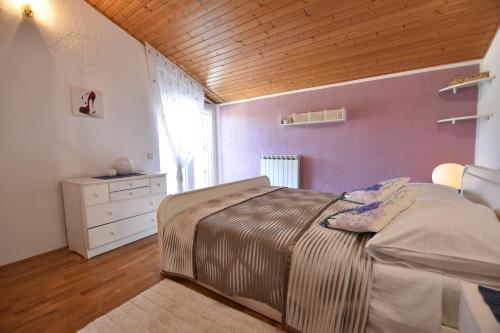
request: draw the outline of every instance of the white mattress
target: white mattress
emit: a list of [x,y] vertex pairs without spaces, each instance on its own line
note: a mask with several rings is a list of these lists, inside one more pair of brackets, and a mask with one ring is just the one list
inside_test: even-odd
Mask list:
[[407,332],[422,333],[441,332],[442,324],[456,328],[458,319],[458,308],[460,289],[458,280],[435,273],[379,263],[374,264],[374,279],[370,304],[370,309],[366,333],[392,333]]

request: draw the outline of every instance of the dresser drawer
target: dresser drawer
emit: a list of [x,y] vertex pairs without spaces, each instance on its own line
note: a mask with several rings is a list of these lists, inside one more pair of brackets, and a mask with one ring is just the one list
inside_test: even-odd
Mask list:
[[122,201],[114,202],[107,204],[89,207],[85,211],[86,216],[87,228],[90,228],[138,215],[157,210],[158,207],[165,195],[157,195],[145,197]]
[[166,179],[163,175],[162,177],[157,177],[151,178],[151,191],[153,194],[160,193],[165,193],[166,191]]
[[151,194],[151,190],[150,187],[141,187],[143,188],[139,188],[128,190],[113,192],[110,193],[110,200],[112,201],[116,201],[127,200],[135,198],[147,196]]
[[128,189],[132,189],[142,187],[146,187],[150,186],[150,182],[149,178],[143,178],[141,179],[133,179],[121,181],[113,182],[109,184],[109,188],[110,192],[120,191]]
[[102,184],[98,185],[87,185],[83,187],[83,193],[85,206],[90,206],[104,203],[109,202],[108,188],[107,184]]
[[156,212],[153,212],[144,214],[116,222],[94,228],[88,230],[88,245],[89,249],[95,248],[106,244],[132,235],[149,229],[157,227],[156,216]]

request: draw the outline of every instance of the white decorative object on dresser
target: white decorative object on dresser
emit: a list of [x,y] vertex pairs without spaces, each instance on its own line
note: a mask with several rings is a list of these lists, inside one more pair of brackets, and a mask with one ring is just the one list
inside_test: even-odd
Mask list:
[[150,235],[157,233],[157,208],[166,195],[166,179],[165,174],[144,174],[130,177],[103,179],[89,177],[69,179],[62,182],[67,234],[69,249],[78,253],[87,259]]

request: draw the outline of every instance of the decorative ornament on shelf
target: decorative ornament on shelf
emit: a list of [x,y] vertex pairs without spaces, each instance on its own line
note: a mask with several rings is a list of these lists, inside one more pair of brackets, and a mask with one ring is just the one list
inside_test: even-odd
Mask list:
[[125,157],[121,157],[116,160],[115,161],[113,165],[114,169],[115,169],[118,175],[127,175],[131,173],[132,173],[133,166],[132,162],[129,158]]
[[475,80],[487,78],[489,77],[489,71],[484,71],[486,72],[482,72],[466,76],[461,75],[451,81],[450,80],[449,86],[451,86],[462,83]]
[[457,77],[456,78],[449,82],[448,86],[450,86],[462,83],[465,81],[465,76],[461,75]]
[[451,187],[457,189],[461,188],[462,177],[464,166],[460,164],[454,163],[446,163],[438,166],[433,170],[432,175],[432,179],[433,183],[439,184]]

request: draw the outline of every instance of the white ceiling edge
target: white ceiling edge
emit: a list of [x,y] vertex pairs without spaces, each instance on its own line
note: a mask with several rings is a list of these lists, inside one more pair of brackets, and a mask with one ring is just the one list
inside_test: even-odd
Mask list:
[[480,64],[483,59],[473,60],[455,63],[424,68],[377,76],[354,80],[331,84],[324,85],[313,87],[294,90],[278,93],[260,96],[217,104],[220,106],[235,104],[270,98],[280,96],[293,94],[324,89],[360,83],[391,78],[404,76],[427,72],[447,69],[461,67],[471,65]]

